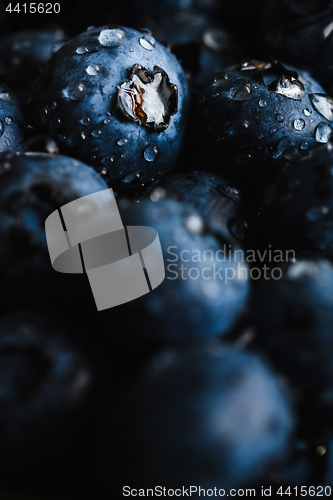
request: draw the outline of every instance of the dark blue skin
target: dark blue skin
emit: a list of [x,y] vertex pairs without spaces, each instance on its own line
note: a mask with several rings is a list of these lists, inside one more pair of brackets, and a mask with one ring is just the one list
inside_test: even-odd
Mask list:
[[[227,69],[225,73],[216,76],[214,81],[202,94],[197,106],[198,139],[203,157],[215,163],[217,171],[229,176],[233,180],[248,186],[249,180],[255,185],[266,180],[280,167],[282,162],[298,157],[308,150],[315,148],[328,141],[332,128],[333,113],[327,97],[321,97],[325,92],[321,86],[311,78],[309,74],[281,64],[273,60],[259,61],[248,59],[237,65]],[[311,100],[321,100],[321,107],[316,103],[317,110]]]
[[156,182],[143,194],[153,200],[157,199],[170,198],[190,205],[214,226],[215,231],[220,232],[221,236],[233,241],[237,245],[241,245],[244,241],[247,229],[247,209],[242,192],[219,175],[215,173],[207,171],[193,171],[172,174]]
[[[199,349],[176,354],[158,368],[147,372],[145,377],[141,378],[117,409],[115,422],[109,418],[103,432],[104,461],[106,460],[106,482],[110,477],[110,460],[117,455],[117,471],[121,485],[129,484],[133,487],[150,487],[161,484],[167,488],[187,487],[198,484],[203,488],[229,489],[245,486],[266,471],[284,452],[293,426],[293,416],[285,394],[273,373],[258,357],[234,348],[210,345]],[[199,498],[198,493],[191,496]],[[110,456],[110,445],[113,450]]]
[[329,26],[333,21],[333,6],[329,0],[298,0],[294,1],[280,0],[266,0],[264,5],[262,26],[265,39],[274,55],[299,67],[307,69],[319,81],[323,84],[333,84],[333,69],[331,58],[333,43],[333,33]]
[[16,79],[28,79],[33,82],[35,81],[41,68],[50,58],[54,50],[56,50],[65,37],[64,33],[60,30],[41,30],[35,29],[33,30],[23,31],[9,34],[1,38],[0,51],[0,80],[4,81]]
[[[147,42],[139,40],[150,35],[127,28],[108,26],[97,28],[93,28],[72,39],[61,48],[44,67],[37,81],[33,104],[36,118],[44,131],[48,133],[57,140],[61,152],[84,161],[103,173],[105,179],[111,187],[127,189],[133,185],[141,185],[161,176],[172,169],[180,151],[186,119],[188,103],[188,92],[185,74],[176,59],[165,47],[158,43],[152,51],[143,47],[141,43],[147,46]],[[164,105],[167,128],[155,127],[157,120],[141,116],[139,104],[135,109],[135,117],[125,113],[119,103],[119,87],[133,77],[134,65],[140,65],[148,71],[148,78],[153,78],[154,67],[162,68],[168,92],[162,91],[164,100],[172,87],[173,93],[169,100],[169,105]],[[118,34],[118,47],[101,45],[104,33]],[[142,110],[148,101],[149,92],[144,87]],[[150,114],[156,112],[157,108],[156,103],[148,106]],[[152,38],[150,48],[156,43]]]
[[[65,204],[78,198],[107,188],[106,184],[93,169],[78,161],[67,157],[38,153],[23,153],[19,155],[0,155],[1,200],[0,205],[0,238],[1,242],[0,251],[1,262],[0,266],[1,286],[2,290],[1,309],[23,304],[26,308],[29,303],[36,307],[57,307],[61,310],[74,307],[75,300],[82,301],[82,282],[89,288],[88,281],[84,275],[69,275],[55,272],[52,267],[48,253],[45,232],[45,219],[55,210]],[[88,303],[94,306],[90,291],[88,289]],[[66,294],[71,288],[72,298]],[[83,311],[85,306],[81,305]]]
[[[235,255],[230,241],[219,239],[219,234],[196,212],[190,206],[170,199],[155,201],[145,200],[128,206],[120,201],[119,205],[124,225],[133,225],[150,226],[157,230],[163,251],[166,277],[163,283],[150,293],[122,306],[106,314],[118,314],[123,323],[131,324],[134,338],[142,341],[147,339],[159,341],[163,344],[181,344],[194,342],[226,334],[240,319],[246,308],[250,287],[249,278],[238,271],[238,265],[246,268],[246,262],[242,263],[240,254]],[[229,278],[235,271],[234,279],[225,281],[227,272]],[[221,268],[220,275],[213,275]],[[138,327],[145,317],[143,326]]]
[[303,421],[314,419],[318,422],[325,422],[331,426],[333,411],[333,365],[332,361],[333,343],[332,339],[333,303],[333,266],[326,261],[299,260],[298,262],[284,265],[282,278],[276,281],[263,279],[254,290],[254,322],[257,332],[253,348],[265,354],[279,372],[288,377]]
[[23,151],[23,143],[27,134],[26,124],[27,126],[26,118],[20,102],[11,89],[5,84],[1,84],[0,87],[0,153],[6,152],[15,153],[13,152]]
[[299,256],[333,258],[333,236],[332,232],[333,218],[333,180],[332,175],[333,157],[330,144],[328,149],[324,148],[316,151],[299,161],[291,164],[288,168],[280,172],[267,187],[264,198],[260,221],[260,230],[261,238],[267,243],[271,243],[275,247],[281,249],[294,249]]
[[14,479],[16,485],[30,484],[36,490],[53,477],[53,481],[61,482],[66,474],[66,464],[74,476],[77,464],[67,462],[78,444],[77,438],[84,439],[88,434],[88,424],[91,419],[90,406],[96,382],[94,367],[70,332],[58,324],[54,317],[48,317],[29,311],[16,311],[0,318],[0,386],[1,390],[0,413],[0,429],[1,443],[0,459],[2,474],[2,483]]

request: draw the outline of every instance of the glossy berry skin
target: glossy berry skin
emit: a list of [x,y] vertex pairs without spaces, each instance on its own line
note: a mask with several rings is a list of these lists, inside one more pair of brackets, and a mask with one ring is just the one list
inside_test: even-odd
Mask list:
[[[332,128],[333,115],[331,110],[330,99],[325,93],[324,89],[305,72],[283,65],[273,60],[269,61],[245,60],[241,64],[228,68],[225,73],[216,76],[214,82],[209,86],[198,100],[197,115],[198,129],[203,158],[211,156],[218,171],[229,176],[233,180],[248,185],[249,180],[255,184],[266,181],[279,167],[283,161],[299,157],[304,151],[312,149],[328,141]],[[216,157],[221,160],[216,163]]]
[[[61,152],[84,161],[101,172],[110,186],[125,189],[137,184],[142,185],[171,170],[178,156],[182,141],[187,111],[188,92],[185,74],[174,56],[162,45],[146,33],[113,25],[90,29],[66,43],[44,67],[38,79],[33,103],[35,116],[44,130],[56,139]],[[161,81],[155,93],[154,87]]]
[[[60,310],[73,307],[77,298],[80,302],[80,291],[81,281],[86,281],[85,275],[67,275],[53,270],[47,248],[45,232],[45,220],[55,210],[65,204],[78,198],[108,188],[105,183],[94,170],[79,161],[63,156],[54,156],[44,153],[23,153],[19,155],[9,155],[5,154],[0,157],[1,198],[0,209],[1,216],[0,231],[0,270],[2,293],[1,309],[29,305],[43,308],[56,307]],[[71,289],[72,297],[65,295]]]
[[280,172],[267,187],[262,205],[260,230],[263,240],[270,243],[275,247],[281,249],[292,249],[300,256],[333,258],[333,237],[332,233],[333,219],[333,206],[332,202],[333,190],[333,179],[332,175],[333,157],[330,145],[326,148],[315,151],[297,162],[293,163],[286,169]]
[[221,236],[233,241],[237,245],[242,245],[246,236],[247,228],[247,209],[243,193],[224,178],[216,173],[202,170],[204,171],[195,171],[172,174],[153,183],[144,194],[152,200],[156,200],[166,198],[170,198],[192,206],[194,210],[198,211],[204,219],[208,220],[215,230],[221,233]]
[[333,69],[331,61],[331,56],[333,45],[333,34],[332,30],[333,14],[333,7],[331,2],[327,0],[309,0],[305,1],[299,0],[294,1],[282,0],[266,0],[263,12],[263,31],[265,39],[274,55],[280,57],[284,60],[306,69],[323,84],[333,84]]
[[[131,325],[134,338],[140,340],[154,340],[166,344],[183,344],[195,342],[225,334],[239,321],[246,308],[250,287],[246,262],[241,262],[239,254],[235,254],[230,241],[220,239],[218,234],[191,206],[169,199],[157,201],[145,200],[127,206],[119,201],[124,226],[137,225],[153,227],[158,233],[164,258],[165,276],[164,282],[150,293],[117,308],[112,314],[117,314],[122,320]],[[145,328],[138,327],[144,316]]]
[[[133,486],[147,487],[158,484],[173,488],[200,484],[201,488],[231,488],[244,486],[261,474],[284,452],[293,424],[293,416],[285,394],[270,369],[256,356],[236,349],[214,345],[176,354],[158,368],[148,372],[136,385],[118,409],[116,424],[108,422],[103,439],[109,471],[111,443],[117,443],[113,451],[120,459],[118,464],[120,474],[127,475],[127,481]],[[194,497],[200,497],[197,491]]]
[[0,153],[7,152],[12,153],[24,150],[23,143],[27,134],[26,126],[27,124],[25,114],[19,100],[6,84],[1,84],[0,87]]
[[60,30],[56,31],[35,29],[34,30],[22,31],[9,34],[1,38],[0,55],[0,77],[1,81],[10,81],[14,79],[29,79],[32,83],[36,79],[41,68],[50,58],[54,50],[58,48],[65,37],[64,33]]
[[332,358],[333,344],[331,332],[333,317],[333,266],[326,261],[299,260],[298,262],[286,264],[282,267],[283,274],[280,280],[262,280],[254,292],[254,314],[257,336],[253,347],[266,355],[279,372],[287,376],[294,392],[294,396],[300,410],[303,422],[315,416],[317,422],[325,422],[331,426],[333,410],[333,367]]

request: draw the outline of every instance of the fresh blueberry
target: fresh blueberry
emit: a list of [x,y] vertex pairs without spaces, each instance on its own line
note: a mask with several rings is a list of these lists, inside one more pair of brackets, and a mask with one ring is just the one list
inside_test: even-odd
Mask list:
[[5,84],[1,84],[0,87],[0,153],[6,152],[15,153],[13,152],[23,151],[23,143],[26,138],[27,130],[27,123],[24,111],[23,111],[22,106],[19,100],[12,90]]
[[150,339],[164,343],[187,343],[218,336],[226,333],[239,321],[246,309],[250,287],[247,267],[239,252],[235,252],[230,240],[224,239],[190,206],[170,199],[157,201],[145,200],[126,206],[123,202],[119,204],[124,225],[137,225],[153,227],[158,233],[164,258],[165,272],[165,280],[152,292],[119,307],[113,314],[118,314],[122,320],[132,325],[133,334],[136,339]]
[[247,184],[251,180],[254,184],[265,181],[280,166],[282,161],[296,158],[306,151],[327,142],[332,131],[332,121],[331,98],[325,94],[324,89],[306,73],[284,65],[274,60],[261,61],[248,59],[239,64],[228,69],[224,73],[216,76],[213,83],[208,87],[199,99],[197,106],[198,142],[201,146],[203,158],[211,158],[211,164],[216,163],[216,157],[221,158],[221,162],[217,163],[216,170],[227,175],[233,180]]
[[240,244],[242,244],[246,235],[247,227],[247,209],[242,192],[218,174],[206,171],[191,171],[191,172],[172,174],[164,178],[154,182],[150,188],[144,194],[154,201],[165,198],[170,198],[192,206],[194,210],[198,211],[204,219],[208,219],[216,231],[221,232],[221,235]]
[[254,301],[253,310],[257,334],[253,347],[267,355],[277,370],[287,376],[293,389],[295,398],[300,409],[304,421],[314,418],[320,422],[331,423],[333,412],[333,365],[332,361],[333,345],[331,330],[333,318],[333,266],[326,261],[299,260],[295,263],[284,264],[281,269],[283,274],[279,280],[262,280],[254,290]]
[[39,71],[42,67],[50,58],[53,52],[57,50],[65,40],[65,35],[60,29],[56,30],[49,30],[33,29],[35,30],[22,31],[9,34],[1,38],[0,51],[0,81],[10,81],[14,79],[28,79],[34,82],[38,75]]
[[34,110],[36,118],[43,129],[57,140],[61,152],[77,158],[98,169],[111,187],[126,188],[147,183],[172,169],[180,151],[187,112],[188,96],[186,77],[175,57],[150,34],[110,24],[101,28],[92,28],[66,43],[43,68],[37,81],[34,99]]
[[[96,382],[94,367],[78,344],[64,327],[59,325],[54,319],[31,312],[16,311],[1,318],[0,323],[0,430],[1,442],[0,459],[2,474],[2,483],[12,477],[22,486],[21,482],[34,483],[36,489],[44,480],[44,474],[56,477],[58,471],[62,471],[70,456],[75,450],[73,446],[79,436],[83,438],[88,432],[88,424],[91,420],[91,412],[89,408]],[[76,465],[71,464],[72,472]]]
[[266,0],[263,15],[263,29],[266,41],[275,55],[298,66],[306,69],[323,84],[333,84],[333,67],[331,63],[331,54],[333,46],[333,4],[328,0]]
[[260,228],[263,239],[279,249],[294,249],[297,255],[326,257],[332,260],[333,254],[333,206],[332,202],[333,190],[333,157],[330,143],[327,148],[319,149],[298,161],[293,163],[286,169],[281,171],[266,188],[261,214]]
[[[15,305],[41,307],[73,308],[76,300],[83,300],[81,282],[86,283],[85,275],[71,275],[55,272],[52,267],[48,253],[45,232],[45,220],[55,210],[65,204],[78,198],[107,188],[106,184],[93,169],[78,161],[67,157],[38,153],[23,153],[19,155],[3,154],[0,158],[1,197],[0,210],[1,215],[0,232],[1,245],[0,250],[0,273],[2,286],[4,292],[1,299],[1,309],[11,308]],[[67,296],[67,290],[71,289],[72,295]],[[89,304],[92,298],[89,289]]]
[[[231,489],[244,486],[263,472],[282,455],[288,442],[293,424],[293,416],[285,394],[273,373],[258,357],[233,348],[215,345],[172,355],[168,362],[146,374],[126,397],[116,412],[116,422],[108,420],[103,433],[103,443],[107,468],[106,481],[110,476],[110,459],[117,455],[117,468],[124,485],[146,487],[160,485],[174,489],[182,486],[199,485],[203,488]],[[198,491],[192,496],[199,497]]]

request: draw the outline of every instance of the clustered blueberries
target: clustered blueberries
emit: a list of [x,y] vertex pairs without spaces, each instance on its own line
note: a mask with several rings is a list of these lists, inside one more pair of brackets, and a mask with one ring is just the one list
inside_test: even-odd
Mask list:
[[[333,8],[330,0],[260,0],[243,4],[218,0],[147,0],[119,3],[83,0],[54,22],[21,32],[0,35],[0,495],[0,499],[88,500],[152,495],[150,490],[169,496],[191,491],[191,497],[253,496],[274,498],[331,496],[333,485],[333,102],[333,63]],[[66,203],[112,188],[124,226],[150,226],[158,232],[165,268],[165,279],[158,287],[130,302],[97,312],[87,275],[55,272],[50,263],[44,221]]]

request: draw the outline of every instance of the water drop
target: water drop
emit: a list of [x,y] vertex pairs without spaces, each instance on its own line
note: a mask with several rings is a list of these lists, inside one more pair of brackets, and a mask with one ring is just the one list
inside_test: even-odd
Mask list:
[[77,47],[77,48],[75,52],[80,55],[84,54],[89,52],[89,49],[85,46],[81,46]]
[[267,105],[267,101],[265,100],[260,99],[259,102],[259,106],[262,107],[266,107]]
[[147,50],[149,50],[150,51],[154,49],[156,45],[156,41],[154,37],[152,35],[148,34],[145,34],[139,41],[141,46]]
[[151,144],[148,144],[145,148],[143,154],[144,157],[147,162],[152,162],[158,157],[159,153],[159,151],[157,147]]
[[5,123],[9,125],[13,123],[13,118],[9,116],[7,118],[6,116],[4,120],[5,122]]
[[11,96],[9,92],[3,91],[1,92],[0,93],[0,99],[3,101],[7,102],[11,100]]
[[300,131],[305,127],[305,121],[302,119],[295,119],[293,123],[293,128],[294,126],[295,130]]
[[125,138],[123,139],[121,139],[117,141],[117,145],[122,146],[123,146],[129,141]]
[[135,171],[130,173],[126,175],[122,181],[123,183],[128,184],[135,184],[139,182],[141,176],[141,172],[137,170]]
[[312,111],[310,109],[306,108],[303,110],[303,114],[308,117],[309,116],[311,115]]
[[89,125],[89,124],[91,120],[89,117],[85,117],[81,119],[80,122],[84,125]]
[[239,88],[235,89],[231,92],[233,99],[237,101],[244,101],[250,99],[252,90],[251,84],[247,83],[248,84],[243,85]]
[[332,131],[332,127],[328,124],[324,122],[322,122],[316,127],[315,132],[315,140],[320,143],[327,143],[331,135]]
[[100,66],[95,64],[90,64],[86,69],[87,74],[91,76],[95,76],[99,73],[100,69]]
[[280,123],[283,122],[284,118],[281,114],[276,114],[275,117],[276,121]]
[[287,77],[283,75],[275,80],[268,86],[268,90],[279,94],[285,97],[296,100],[300,100],[304,97],[305,91],[304,86],[301,81],[293,77]]
[[102,133],[102,131],[98,129],[99,130],[95,130],[90,134],[94,137],[100,137]]
[[100,32],[98,39],[100,44],[103,46],[111,48],[119,47],[121,45],[126,41],[127,37],[126,31],[120,27],[117,26],[104,29]]
[[68,85],[66,89],[63,90],[63,96],[72,100],[77,100],[82,99],[85,95],[85,87],[83,83],[77,81],[73,81]]
[[219,74],[215,76],[214,80],[214,84],[218,87],[222,86],[228,81],[229,77],[230,76],[226,73],[222,73],[224,74]]
[[333,109],[332,105],[333,103],[333,99],[327,95],[325,94],[310,94],[309,97],[315,110],[320,113],[323,117],[332,122],[333,118]]

